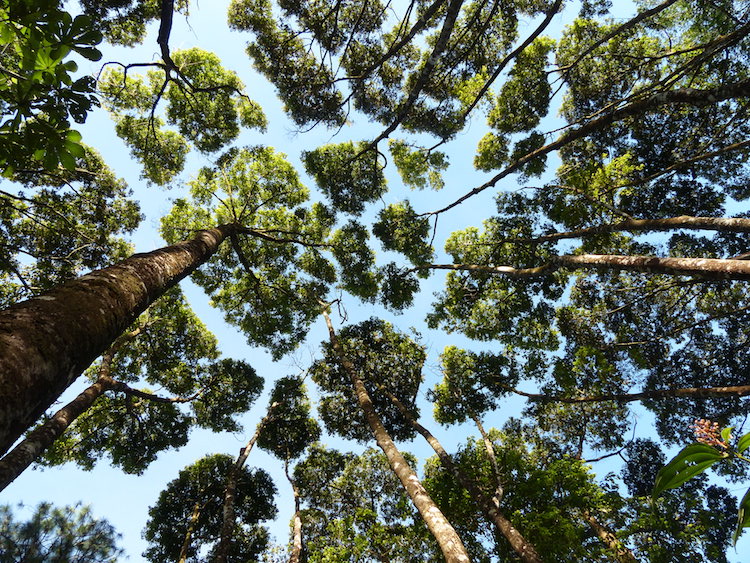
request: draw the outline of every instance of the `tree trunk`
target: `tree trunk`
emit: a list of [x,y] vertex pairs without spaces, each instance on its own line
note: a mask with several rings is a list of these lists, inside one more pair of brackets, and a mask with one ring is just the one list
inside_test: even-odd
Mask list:
[[91,407],[101,394],[113,388],[115,382],[109,377],[99,377],[96,382],[81,393],[72,401],[55,413],[53,417],[33,431],[0,460],[0,492],[9,485],[63,434],[67,429],[80,415]]
[[210,258],[233,229],[233,225],[224,225],[213,229],[199,231],[193,239],[148,253],[137,254],[113,266],[90,273],[39,296],[20,303],[0,312],[0,454],[4,453],[54,402],[70,384],[126,330],[129,325],[154,301]]
[[180,552],[178,562],[181,563],[186,563],[192,537],[192,535],[196,527],[198,519],[202,510],[202,506],[198,500],[194,506],[182,546]]
[[111,363],[117,351],[128,342],[137,337],[141,332],[141,327],[136,329],[120,337],[104,355],[103,353],[97,381],[90,386],[64,407],[58,411],[47,421],[28,435],[11,451],[0,460],[0,491],[2,491],[59,438],[80,415],[91,407],[102,393],[116,388],[119,384],[110,377]]
[[279,403],[273,403],[269,408],[267,414],[260,422],[256,428],[255,432],[245,447],[240,450],[240,453],[227,478],[227,483],[223,507],[222,523],[219,540],[214,557],[214,563],[225,563],[227,559],[229,546],[232,538],[236,521],[235,514],[235,502],[238,476],[241,469],[244,465],[263,428],[270,418],[272,411]]
[[678,275],[690,275],[712,280],[750,280],[750,261],[737,259],[683,258],[665,258],[642,256],[603,255],[584,254],[580,255],[564,255],[552,257],[548,263],[541,266],[526,268],[518,268],[507,266],[501,266],[466,264],[434,264],[415,267],[414,270],[423,269],[440,269],[483,272],[518,278],[526,278],[544,276],[561,268],[635,271],[655,274]]
[[423,436],[436,453],[444,468],[452,474],[465,490],[469,493],[488,519],[496,526],[501,535],[506,538],[512,548],[525,563],[541,563],[542,561],[536,550],[501,512],[498,498],[488,499],[476,486],[454,463],[450,455],[433,435],[413,417],[404,404],[394,395],[385,389],[381,388],[417,432]]
[[567,397],[556,395],[529,393],[510,387],[506,387],[509,391],[528,398],[534,401],[547,402],[558,402],[571,404],[593,402],[615,401],[623,403],[651,399],[659,399],[679,397],[697,398],[716,397],[744,397],[750,395],[750,385],[738,386],[715,387],[701,388],[686,388],[660,389],[631,393],[595,395],[576,397]]
[[587,510],[583,512],[583,517],[602,542],[613,552],[617,561],[621,563],[638,563],[638,561],[630,550],[618,539],[614,533],[606,528]]
[[328,314],[324,311],[324,315],[329,332],[331,344],[343,367],[351,378],[358,401],[379,447],[383,450],[392,469],[401,482],[410,498],[422,517],[426,525],[437,541],[447,563],[466,563],[470,561],[468,554],[455,530],[431,498],[390,437],[376,412],[363,382],[357,374],[353,365],[346,356],[337,338]]
[[303,546],[302,537],[302,529],[300,505],[300,497],[299,490],[293,478],[290,476],[288,466],[288,459],[284,463],[285,475],[292,488],[293,492],[295,506],[295,510],[293,518],[293,527],[292,552],[290,556],[289,563],[301,563]]

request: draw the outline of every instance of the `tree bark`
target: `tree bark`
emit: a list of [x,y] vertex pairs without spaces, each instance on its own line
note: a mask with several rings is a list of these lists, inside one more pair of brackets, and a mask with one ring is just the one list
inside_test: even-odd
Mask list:
[[211,257],[234,227],[229,224],[199,232],[193,239],[144,254],[137,254],[113,266],[92,272],[32,299],[20,303],[0,312],[0,454],[4,453],[54,402],[67,387],[154,301]]
[[422,517],[427,527],[435,538],[447,563],[466,563],[471,561],[461,540],[453,527],[434,502],[393,442],[375,410],[368,393],[362,380],[357,374],[354,366],[346,356],[334,330],[328,313],[323,312],[329,332],[331,344],[342,366],[351,378],[357,399],[379,447],[383,450],[393,471],[399,479],[410,498]]
[[255,432],[247,444],[240,451],[240,453],[227,478],[227,483],[223,507],[222,523],[219,540],[214,557],[214,563],[225,563],[227,559],[230,542],[233,534],[236,521],[235,512],[235,505],[237,482],[240,470],[244,465],[263,428],[270,418],[273,410],[280,403],[273,403],[269,408],[266,415],[257,426]]
[[103,354],[97,380],[73,400],[57,412],[47,421],[29,434],[11,451],[0,460],[0,491],[2,491],[59,438],[80,415],[91,407],[96,400],[105,392],[117,388],[120,384],[110,377],[112,361],[118,350],[141,333],[141,327],[123,335]]
[[198,500],[194,506],[182,546],[180,552],[178,562],[181,563],[186,563],[192,537],[192,535],[195,529],[203,507]]
[[296,483],[289,473],[288,460],[285,460],[284,464],[285,474],[292,488],[294,500],[295,508],[293,519],[293,527],[292,552],[290,556],[289,563],[301,563],[303,546],[302,537],[302,528],[300,504],[300,494]]
[[564,255],[552,257],[548,263],[540,266],[528,268],[517,268],[509,266],[501,266],[466,264],[433,264],[415,267],[414,269],[440,269],[483,272],[517,278],[527,278],[547,275],[561,268],[635,271],[654,274],[679,275],[695,276],[711,280],[750,280],[750,261],[737,259],[685,258],[664,258],[644,256],[604,255],[583,254],[581,255]]
[[742,397],[750,395],[750,385],[742,386],[711,387],[705,388],[687,388],[659,389],[634,393],[612,394],[575,397],[566,397],[555,395],[538,394],[525,392],[511,387],[506,387],[509,391],[535,401],[568,403],[573,404],[578,403],[612,401],[623,402],[630,402],[648,399],[655,399],[679,397],[697,398],[718,397]]
[[723,232],[746,233],[750,232],[750,219],[731,217],[726,218],[712,217],[678,216],[661,219],[631,219],[610,224],[605,224],[563,232],[557,232],[526,239],[507,239],[507,242],[518,243],[537,243],[555,241],[573,238],[580,238],[588,235],[617,232],[666,231],[682,229],[697,230],[706,230]]
[[605,527],[587,510],[583,512],[583,517],[600,540],[604,544],[613,552],[616,560],[621,563],[639,563],[633,554],[617,537],[614,533]]
[[480,491],[477,487],[455,464],[452,458],[430,431],[419,423],[400,400],[387,389],[381,388],[380,390],[385,393],[405,418],[417,432],[421,434],[434,450],[444,468],[451,473],[466,491],[470,494],[489,520],[494,523],[501,535],[506,538],[512,548],[525,563],[541,563],[542,561],[535,548],[513,525],[500,511],[498,498],[489,498]]

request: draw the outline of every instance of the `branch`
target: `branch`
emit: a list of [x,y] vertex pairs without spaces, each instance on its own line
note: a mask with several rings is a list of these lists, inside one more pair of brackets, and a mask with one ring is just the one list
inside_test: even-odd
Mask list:
[[509,266],[499,266],[464,264],[433,264],[417,266],[409,270],[410,272],[423,269],[442,269],[464,271],[475,271],[503,275],[515,278],[527,278],[547,275],[561,268],[576,269],[592,269],[634,271],[655,274],[698,276],[708,280],[750,280],[750,263],[746,260],[699,258],[663,258],[643,256],[603,255],[582,254],[554,256],[544,265],[531,268],[516,268]]
[[355,159],[377,146],[380,141],[386,138],[399,126],[413,106],[430,77],[442,53],[446,48],[464,0],[450,0],[444,22],[434,47],[409,93],[407,100],[403,103],[396,117],[385,130],[354,157]]
[[623,403],[653,399],[665,399],[677,397],[699,398],[722,397],[742,397],[750,395],[750,385],[742,386],[711,387],[703,388],[685,388],[663,389],[644,391],[637,393],[607,394],[578,397],[569,397],[553,395],[529,393],[507,386],[503,386],[509,391],[528,398],[533,401],[544,402],[558,402],[572,404],[594,402],[615,401]]
[[633,101],[587,122],[576,129],[570,130],[559,136],[556,140],[525,155],[508,166],[487,182],[475,188],[443,208],[423,215],[436,215],[452,209],[471,197],[495,185],[502,179],[520,170],[522,166],[539,157],[544,156],[574,141],[587,136],[613,123],[634,115],[658,108],[665,105],[680,104],[699,106],[716,103],[740,97],[750,97],[750,78],[710,89],[683,88],[655,93],[645,98]]
[[554,233],[526,239],[505,239],[499,242],[522,243],[526,244],[547,242],[573,238],[581,238],[587,235],[591,235],[624,231],[667,231],[677,229],[704,230],[739,233],[750,233],[750,218],[733,218],[699,217],[682,215],[682,216],[660,219],[632,219],[612,224],[608,224]]

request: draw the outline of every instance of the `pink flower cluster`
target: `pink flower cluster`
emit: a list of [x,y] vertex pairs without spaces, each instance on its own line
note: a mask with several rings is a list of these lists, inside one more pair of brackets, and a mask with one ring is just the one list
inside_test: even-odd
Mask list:
[[712,446],[717,446],[723,449],[728,449],[729,444],[721,439],[719,424],[706,419],[696,419],[690,427],[693,429],[697,442]]

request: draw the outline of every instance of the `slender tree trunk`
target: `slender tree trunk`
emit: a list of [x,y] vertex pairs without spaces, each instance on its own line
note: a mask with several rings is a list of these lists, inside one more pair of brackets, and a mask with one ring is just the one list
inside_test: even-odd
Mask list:
[[193,532],[194,532],[203,507],[198,500],[194,506],[182,546],[180,552],[178,562],[181,563],[186,563],[187,557],[191,542]]
[[465,264],[435,264],[420,266],[413,269],[440,269],[483,272],[518,278],[524,278],[544,276],[561,268],[635,271],[655,274],[678,275],[689,275],[714,280],[750,280],[750,261],[737,259],[683,258],[664,258],[644,256],[604,255],[583,254],[581,255],[562,255],[551,258],[549,262],[541,266],[529,268],[516,268],[508,266],[500,266]]
[[558,232],[525,239],[507,239],[508,242],[519,243],[537,243],[584,237],[588,235],[617,232],[666,231],[683,229],[698,230],[708,230],[720,232],[750,233],[750,218],[736,218],[688,216],[681,216],[659,219],[631,219],[614,223],[600,225],[563,232]]
[[223,507],[222,523],[219,540],[214,557],[214,563],[225,563],[227,559],[229,547],[233,534],[236,521],[235,512],[235,502],[238,476],[241,469],[244,465],[263,428],[270,418],[273,410],[280,403],[273,403],[269,408],[266,415],[257,426],[255,432],[247,444],[240,451],[239,455],[228,476]]
[[482,437],[487,456],[491,464],[496,483],[496,491],[494,497],[499,505],[504,493],[501,479],[499,467],[496,456],[494,446],[479,417],[476,412],[467,405],[465,405],[470,414],[470,415]]
[[28,435],[11,451],[0,460],[0,491],[2,491],[59,438],[80,415],[91,407],[101,394],[117,387],[118,383],[110,377],[111,363],[117,351],[124,345],[135,338],[141,333],[141,329],[137,328],[129,333],[121,336],[109,350],[103,354],[97,380],[90,386],[64,407],[58,411],[47,421]]
[[401,482],[410,498],[422,517],[426,525],[437,541],[447,563],[466,563],[471,560],[456,531],[431,498],[390,437],[376,412],[362,380],[357,374],[354,366],[346,356],[334,330],[329,315],[324,311],[324,315],[329,332],[331,344],[342,366],[351,378],[358,401],[379,447],[383,450],[392,469]]
[[84,412],[89,409],[98,398],[105,392],[112,389],[115,383],[112,379],[105,377],[99,377],[96,382],[81,393],[72,401],[55,413],[53,417],[32,432],[0,460],[0,492],[9,485],[61,436],[74,421]]
[[506,538],[512,548],[525,563],[541,563],[542,561],[535,548],[513,525],[500,511],[499,501],[497,497],[490,499],[479,490],[474,482],[467,478],[465,474],[455,465],[452,458],[430,431],[419,423],[400,400],[387,389],[381,388],[413,428],[422,435],[434,450],[444,468],[452,474],[465,490],[469,493],[488,519],[496,526],[501,535]]
[[616,560],[621,563],[638,563],[638,561],[630,550],[618,539],[614,533],[605,527],[586,509],[583,513],[583,517],[600,540],[605,545],[613,552]]
[[293,520],[293,531],[292,552],[290,556],[289,563],[301,563],[303,546],[302,537],[302,527],[300,505],[300,497],[299,490],[294,480],[289,473],[288,460],[285,460],[284,464],[285,474],[293,490],[295,509]]
[[659,389],[634,393],[596,395],[577,397],[567,397],[555,395],[529,393],[510,387],[506,387],[509,391],[528,398],[534,401],[547,402],[557,402],[574,404],[578,403],[612,401],[623,402],[630,402],[648,399],[657,399],[679,397],[697,398],[716,397],[742,397],[750,395],[750,385],[742,386],[713,387],[703,388],[687,388]]
[[193,239],[148,253],[135,255],[113,266],[93,272],[58,287],[42,295],[20,303],[0,312],[0,454],[4,453],[54,402],[67,387],[98,357],[109,348],[118,336],[154,301],[211,257],[222,242],[235,228],[231,225],[224,225],[213,229],[199,231]]

